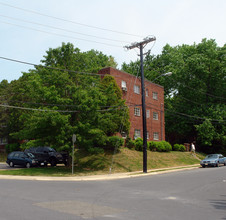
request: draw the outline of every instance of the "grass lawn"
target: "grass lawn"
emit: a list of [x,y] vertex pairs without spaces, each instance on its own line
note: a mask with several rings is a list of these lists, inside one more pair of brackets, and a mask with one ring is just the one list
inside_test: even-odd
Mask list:
[[[75,157],[74,176],[94,175],[99,174],[108,174],[111,168],[111,173],[124,172],[143,171],[143,152],[132,150],[126,148],[122,148],[119,153],[113,155],[112,152],[107,152],[103,154],[92,155],[88,155],[84,152],[80,151],[76,151]],[[198,164],[200,160],[198,158],[202,159],[205,157],[201,154],[197,153],[197,158],[193,156],[188,152],[174,152],[174,151],[167,153],[153,152],[147,151],[147,164],[148,170],[165,168]],[[55,167],[39,167],[27,169],[7,170],[1,170],[0,175],[19,175],[42,176],[71,176],[71,167],[60,166]],[[0,162],[5,162],[6,157],[0,157]]]

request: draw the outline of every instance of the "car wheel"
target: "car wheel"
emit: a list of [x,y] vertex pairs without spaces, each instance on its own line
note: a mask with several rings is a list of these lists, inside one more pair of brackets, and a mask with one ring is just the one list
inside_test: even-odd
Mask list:
[[14,167],[14,163],[11,161],[9,164],[10,167]]
[[56,162],[55,159],[52,158],[50,162],[50,163],[52,167],[55,166],[56,166]]
[[26,163],[26,168],[30,168],[31,166],[29,162]]
[[205,168],[205,165],[202,165],[203,168]]
[[219,162],[217,162],[216,165],[216,167],[219,167]]

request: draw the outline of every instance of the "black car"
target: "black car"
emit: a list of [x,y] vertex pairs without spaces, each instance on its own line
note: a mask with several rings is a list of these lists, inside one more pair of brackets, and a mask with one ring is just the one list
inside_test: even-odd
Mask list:
[[39,165],[44,165],[51,164],[51,166],[55,166],[58,164],[63,164],[67,165],[68,157],[66,153],[61,153],[54,151],[56,150],[52,148],[47,146],[41,146],[39,147],[32,147],[28,149],[25,150],[26,153],[31,153],[36,157],[39,162]]
[[28,153],[17,151],[13,152],[12,152],[7,156],[7,160],[6,162],[10,167],[14,167],[14,165],[26,166],[24,167],[29,168],[33,166],[37,166],[38,165],[38,161],[33,154],[29,153]]

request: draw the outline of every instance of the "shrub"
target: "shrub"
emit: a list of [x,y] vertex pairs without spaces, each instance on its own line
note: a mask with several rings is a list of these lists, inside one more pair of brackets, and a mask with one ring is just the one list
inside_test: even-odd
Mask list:
[[170,143],[166,141],[154,142],[156,141],[151,141],[147,144],[149,144],[149,150],[154,151],[163,152],[167,152],[172,151],[172,147]]
[[144,150],[143,149],[143,139],[142,138],[138,138],[134,141],[135,143],[135,150],[140,151]]
[[164,150],[165,152],[169,152],[172,151],[172,147],[170,143],[166,141],[162,141],[162,142],[164,146]]
[[151,141],[149,142],[148,143],[148,149],[151,151],[156,151],[156,142],[152,141]]
[[127,148],[131,149],[135,149],[135,141],[128,137],[126,140],[126,143],[125,144]]
[[107,149],[114,150],[116,148],[118,148],[124,145],[124,139],[118,136],[110,136],[109,138],[108,136],[107,145]]
[[161,142],[156,142],[156,151],[160,152],[164,152],[165,151],[165,147],[163,143]]
[[184,145],[180,144],[174,144],[173,149],[175,151],[180,151],[184,152],[186,149]]

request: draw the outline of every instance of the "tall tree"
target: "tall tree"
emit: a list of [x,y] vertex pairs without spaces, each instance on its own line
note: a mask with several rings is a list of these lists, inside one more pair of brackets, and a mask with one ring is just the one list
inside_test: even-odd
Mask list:
[[[206,142],[213,147],[207,149],[214,151],[214,147],[221,146],[225,149],[225,120],[226,80],[225,76],[226,68],[226,44],[222,47],[218,47],[215,40],[209,40],[203,39],[201,43],[197,44],[172,47],[167,44],[163,49],[162,53],[157,56],[147,55],[144,62],[144,71],[147,79],[152,81],[161,74],[169,71],[173,72],[173,76],[159,78],[156,82],[164,86],[165,90],[166,134],[168,139],[172,142],[189,142],[197,140],[198,147],[202,146],[206,148]],[[205,128],[215,128],[211,130],[214,135],[212,138],[205,142],[204,132],[200,132]],[[126,70],[131,69],[134,63],[124,64],[122,69]]]
[[71,138],[74,132],[77,136],[77,143],[79,147],[88,149],[99,148],[105,148],[109,135],[114,135],[119,132],[121,124],[124,124],[122,131],[128,132],[129,128],[129,115],[125,113],[125,102],[121,99],[120,90],[114,80],[115,79],[107,80],[104,78],[101,83],[101,78],[96,74],[87,74],[81,72],[97,72],[99,69],[114,63],[112,58],[93,50],[83,53],[79,49],[68,43],[58,48],[49,50],[43,61],[46,67],[38,66],[34,69],[23,75],[14,85],[14,90],[19,91],[10,100],[22,108],[13,110],[17,113],[20,126],[16,127],[10,135],[16,139],[31,140],[25,145],[28,146],[31,144],[52,146],[58,149],[62,149],[69,150],[71,145]]

